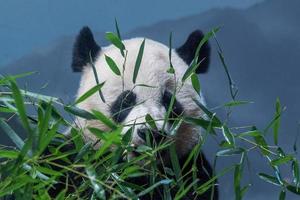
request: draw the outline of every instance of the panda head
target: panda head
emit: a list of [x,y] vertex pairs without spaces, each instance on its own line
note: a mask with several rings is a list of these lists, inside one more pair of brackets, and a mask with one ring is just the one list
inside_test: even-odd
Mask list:
[[[102,101],[98,93],[95,94],[80,104],[79,107],[86,110],[98,110],[107,116],[111,117],[115,122],[127,125],[134,125],[134,130],[132,136],[132,145],[139,145],[144,144],[146,135],[151,132],[154,138],[159,136],[161,132],[168,133],[173,122],[171,119],[163,126],[164,122],[164,118],[170,103],[174,90],[177,89],[175,102],[170,117],[185,116],[190,116],[195,117],[204,115],[202,111],[195,103],[193,99],[203,102],[202,96],[193,89],[191,81],[189,79],[181,86],[181,80],[185,72],[194,58],[197,47],[204,36],[201,31],[197,30],[191,33],[184,44],[180,48],[172,49],[171,60],[175,71],[175,75],[167,72],[170,66],[169,55],[169,47],[155,41],[149,39],[145,39],[144,51],[140,67],[135,84],[133,82],[133,77],[135,65],[140,46],[145,38],[135,38],[122,41],[127,51],[127,55],[123,73],[124,58],[121,54],[119,49],[112,45],[105,47],[100,47],[95,41],[92,32],[88,27],[83,27],[77,37],[74,45],[72,65],[73,71],[82,73],[81,80],[77,95],[80,96],[96,85],[93,69],[91,62],[93,62],[100,83],[105,82],[101,90],[106,102]],[[197,143],[200,137],[200,132],[199,128],[187,123],[183,122],[174,136],[175,144],[179,154],[184,154],[190,151],[193,146]],[[109,130],[106,126],[95,120],[87,120],[78,118],[77,122],[80,127],[84,129],[84,136],[87,141],[96,141],[95,136],[88,131],[87,127],[94,127],[103,130]],[[204,60],[197,69],[195,73],[203,73],[207,71],[209,63],[210,49],[209,44],[204,44],[200,51],[198,60]],[[118,76],[112,72],[105,59],[106,55],[114,60],[123,76]],[[145,117],[148,113],[156,122],[157,130],[149,130],[149,128],[145,123]],[[125,133],[131,126],[124,126],[123,132]],[[152,87],[142,86],[144,84]]]

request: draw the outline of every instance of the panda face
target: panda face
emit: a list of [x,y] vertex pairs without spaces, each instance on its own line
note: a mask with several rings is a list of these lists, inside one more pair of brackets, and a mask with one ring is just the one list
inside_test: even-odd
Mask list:
[[[142,60],[135,84],[132,82],[135,63],[143,38],[136,38],[123,41],[127,51],[126,62],[124,66],[124,71],[123,78],[114,74],[105,61],[105,55],[111,57],[115,62],[122,73],[123,71],[124,58],[121,55],[119,49],[112,45],[101,49],[94,41],[93,36],[88,28],[83,28],[78,37],[74,47],[72,67],[74,71],[82,71],[82,76],[78,93],[78,97],[97,84],[96,83],[93,70],[89,62],[90,58],[90,54],[85,51],[91,52],[92,57],[97,73],[100,82],[106,82],[101,90],[106,102],[102,101],[98,93],[95,94],[79,105],[80,108],[87,110],[98,110],[110,117],[118,123],[124,124],[124,134],[130,127],[134,125],[134,131],[132,137],[132,144],[137,145],[145,144],[145,134],[150,133],[146,131],[149,127],[145,124],[145,115],[150,114],[152,118],[156,120],[157,130],[150,131],[154,134],[162,131],[168,134],[173,121],[171,120],[163,127],[164,118],[170,103],[174,90],[176,90],[176,98],[170,118],[174,118],[183,115],[194,116],[194,117],[203,115],[203,113],[194,102],[193,98],[203,102],[202,96],[196,93],[189,79],[182,86],[181,81],[183,76],[195,54],[196,48],[203,36],[201,32],[195,32],[191,34],[186,42],[182,47],[172,50],[172,55],[171,59],[175,71],[175,75],[167,72],[170,66],[169,55],[169,48],[161,43],[148,39],[145,40],[145,46]],[[183,122],[175,137],[176,146],[182,154],[190,150],[197,142],[200,136],[199,129]],[[105,126],[97,121],[90,120],[90,121],[78,118],[77,122],[84,130],[85,139],[89,141],[96,141],[95,137],[85,128],[90,127],[95,127],[104,130],[109,130]],[[205,46],[204,50],[199,55],[203,57],[208,56],[205,52],[209,52],[209,47]],[[197,73],[206,71],[207,66],[203,66],[203,69],[197,69]],[[208,65],[208,61],[204,63]]]

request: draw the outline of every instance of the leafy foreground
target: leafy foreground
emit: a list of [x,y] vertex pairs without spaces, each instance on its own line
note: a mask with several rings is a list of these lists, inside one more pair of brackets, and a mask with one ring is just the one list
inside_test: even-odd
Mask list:
[[[287,191],[300,195],[299,182],[300,184],[299,163],[294,154],[286,154],[283,149],[278,146],[278,135],[281,115],[283,110],[278,99],[276,103],[275,116],[264,130],[258,130],[254,127],[246,126],[240,129],[236,127],[228,127],[226,119],[222,120],[218,118],[215,112],[211,111],[198,102],[195,103],[206,113],[207,118],[194,118],[187,116],[176,118],[170,134],[175,134],[182,121],[194,124],[204,129],[202,140],[195,147],[182,167],[179,166],[172,139],[157,144],[147,137],[147,144],[136,147],[130,145],[132,128],[124,134],[120,134],[125,125],[116,124],[109,118],[97,111],[91,112],[79,109],[76,105],[98,92],[102,98],[101,93],[102,84],[98,84],[76,100],[73,104],[66,105],[58,98],[34,93],[20,89],[15,80],[32,74],[30,73],[0,78],[0,117],[0,126],[1,134],[5,134],[14,143],[15,147],[0,145],[0,198],[8,199],[137,199],[146,194],[153,197],[153,190],[161,188],[163,199],[171,199],[171,193],[176,187],[175,199],[183,199],[189,191],[199,195],[212,189],[218,178],[228,173],[233,173],[232,186],[235,192],[235,199],[238,200],[243,198],[251,184],[241,185],[242,177],[249,153],[257,150],[265,158],[266,164],[273,170],[273,174],[257,173],[258,177],[266,182],[281,188],[279,198],[284,200]],[[195,163],[200,155],[200,151],[207,137],[215,137],[220,134],[224,138],[219,144],[219,151],[215,154],[214,167],[218,159],[225,156],[240,157],[240,161],[215,173],[211,179],[204,183],[196,178],[197,169]],[[65,119],[66,114],[76,117],[98,120],[112,129],[108,133],[90,126],[90,131],[99,139],[100,147],[94,148],[97,144],[85,143],[81,129],[77,127],[75,122]],[[232,101],[221,106],[227,108],[229,117],[232,107],[250,103],[236,100],[237,90],[231,78],[221,49],[219,47],[219,56],[228,77]],[[193,71],[199,63],[195,61],[185,75],[183,82],[190,77],[196,91],[200,92],[200,85]],[[122,56],[126,56],[126,50],[122,42],[117,28],[118,34],[108,33],[107,38],[120,49]],[[291,165],[292,182],[288,182],[282,178],[280,171],[280,165]],[[167,149],[169,149],[172,168],[161,166],[160,153]],[[18,134],[9,124],[11,118],[18,118],[23,128]],[[143,41],[135,68],[133,83],[137,75],[143,51]],[[113,60],[105,57],[114,74],[121,75]],[[274,145],[269,145],[265,139],[265,135],[273,129]],[[150,184],[136,183],[129,181],[146,175]],[[155,127],[155,122],[150,115],[145,116],[146,122],[150,127]],[[206,35],[205,40],[200,43],[199,47],[211,37],[215,35],[216,29]],[[66,129],[70,130],[70,135],[66,136],[61,132]],[[184,176],[189,176],[193,179],[183,183]],[[61,192],[54,197],[52,192],[59,188]],[[168,73],[174,73],[171,61]],[[63,113],[58,110],[64,109]],[[26,135],[24,140],[22,136]]]

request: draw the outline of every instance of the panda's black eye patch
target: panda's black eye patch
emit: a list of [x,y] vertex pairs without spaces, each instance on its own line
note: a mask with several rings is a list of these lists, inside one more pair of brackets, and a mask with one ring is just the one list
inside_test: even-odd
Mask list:
[[112,104],[110,110],[112,115],[112,119],[117,122],[119,123],[125,120],[125,119],[130,112],[133,106],[136,105],[136,94],[131,91],[127,90],[127,91],[122,92]]
[[[176,99],[176,97],[173,105],[172,110],[170,114],[169,118],[173,119],[179,117],[183,112],[183,107],[180,103],[180,101],[179,103]],[[172,95],[173,97],[172,93],[166,90],[163,94],[162,97],[161,102],[164,107],[165,107],[166,111],[168,110],[171,103]],[[172,122],[175,120],[170,120],[170,122]]]

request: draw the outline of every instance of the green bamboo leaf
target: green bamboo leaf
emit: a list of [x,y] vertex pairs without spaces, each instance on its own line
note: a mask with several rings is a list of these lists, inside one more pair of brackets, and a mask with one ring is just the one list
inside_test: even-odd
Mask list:
[[126,132],[122,138],[122,142],[124,145],[128,145],[132,139],[132,135],[133,133],[134,127],[130,127],[130,129]]
[[140,197],[152,191],[157,187],[161,185],[167,185],[171,183],[173,181],[169,179],[164,179],[162,180],[158,182],[157,182],[141,192],[136,196],[139,196]]
[[235,144],[234,136],[231,132],[227,126],[223,126],[222,128],[222,132],[225,139],[230,145],[234,146]]
[[195,180],[190,184],[182,191],[179,190],[176,194],[174,200],[178,200],[182,199],[186,195],[188,191],[190,191],[193,186],[196,185],[197,181],[198,182],[200,181],[197,179]]
[[75,101],[75,105],[80,103],[82,102],[91,96],[102,88],[104,84],[104,81],[103,83],[95,85],[95,86],[90,89],[82,95]]
[[0,105],[0,113],[15,113],[18,111],[16,109],[5,107]]
[[226,107],[230,107],[242,105],[253,103],[254,102],[248,101],[233,101],[229,102],[223,105]]
[[0,197],[3,197],[5,195],[11,194],[15,191],[31,183],[35,182],[35,180],[34,180],[28,176],[26,175],[21,175],[21,176],[14,179],[12,183],[10,183],[7,187],[0,190]]
[[97,173],[96,175],[95,169],[94,169],[90,166],[85,168],[87,174],[90,180],[95,193],[99,199],[100,198],[101,200],[105,200],[106,198],[105,191],[103,187],[101,186],[103,185],[98,184],[97,179]]
[[4,158],[13,159],[17,158],[19,154],[19,152],[11,150],[6,150],[0,149],[0,158]]
[[246,151],[242,148],[235,148],[231,149],[227,149],[219,151],[216,153],[216,156],[227,156],[238,155],[243,153]]
[[111,32],[107,32],[105,37],[107,37],[105,38],[109,41],[115,46],[119,49],[123,57],[124,57],[124,54],[125,46],[122,42],[120,38],[118,36]]
[[148,123],[153,130],[158,130],[156,124],[155,125],[155,120],[152,118],[150,114],[146,114],[145,118],[147,125]]
[[215,134],[215,132],[213,128],[220,128],[219,123],[217,123],[214,121],[213,120],[211,121],[206,120],[202,118],[196,118],[188,117],[184,117],[183,119],[185,122],[199,126],[203,128],[209,132],[213,134]]
[[29,135],[29,137],[32,137],[32,131],[27,117],[25,108],[23,98],[20,91],[15,82],[16,81],[10,80],[10,83],[11,89],[13,93],[12,95],[14,99],[17,110],[18,110],[19,116],[24,127]]
[[78,152],[74,160],[76,161],[74,162],[77,162],[81,159],[86,157],[86,155],[92,148],[92,144],[93,143],[89,142],[85,144]]
[[216,117],[215,113],[210,112],[203,104],[196,99],[193,98],[193,100],[196,104],[210,119],[211,120],[212,120],[214,124],[216,124],[217,127],[222,127],[222,122]]
[[[37,166],[36,165],[36,169],[40,172],[44,174],[55,176],[61,176],[64,175],[60,172],[47,167]],[[31,169],[32,171],[32,168]]]
[[148,152],[154,150],[150,147],[145,145],[139,145],[135,151],[139,153],[141,153]]
[[54,102],[60,104],[61,104],[59,98],[54,97],[40,94],[27,91],[20,89],[20,91],[23,96],[32,98],[45,102]]
[[203,45],[208,42],[208,40],[216,34],[220,29],[220,27],[216,27],[218,28],[213,28],[210,32],[206,33],[202,39],[197,47],[194,58],[194,59],[197,64],[198,60],[200,51]]
[[195,73],[192,73],[191,77],[192,85],[196,92],[199,93],[200,93],[200,88],[201,90],[200,83],[198,77]]
[[64,189],[60,192],[59,193],[56,197],[55,200],[64,200],[67,198],[65,196],[67,191],[68,190]]
[[135,85],[136,79],[138,74],[142,59],[144,50],[145,43],[145,39],[144,39],[141,44],[139,50],[136,61],[134,71],[133,78],[133,82]]
[[70,106],[70,105],[68,106],[64,106],[64,110],[76,116],[86,119],[90,120],[95,119],[97,119],[93,114],[87,111],[86,111],[74,106]]
[[[270,154],[269,148],[263,136],[262,135],[261,133],[260,135],[254,136],[253,137],[256,143],[259,147],[262,153],[262,154],[266,156]],[[254,129],[253,131],[255,131]]]
[[189,68],[187,69],[182,78],[182,82],[186,82],[185,81],[201,64],[206,58],[204,58],[200,61],[198,61],[200,50],[205,43],[217,32],[218,32],[220,28],[214,28],[213,30],[204,35],[204,36],[198,45],[196,50],[194,58]]
[[286,194],[285,190],[283,190],[280,192],[279,199],[280,200],[285,200],[286,198]]
[[50,130],[48,130],[46,134],[44,134],[39,144],[40,145],[39,150],[40,154],[44,151],[49,144],[55,136],[58,130],[60,123],[60,121],[59,121],[55,123]]
[[20,78],[23,78],[31,75],[37,73],[36,71],[32,72],[29,72],[15,75],[11,76],[9,76],[1,77],[0,81],[0,85],[5,84],[7,84],[10,80],[14,79],[13,80]]
[[105,136],[106,134],[106,132],[101,130],[97,128],[91,127],[89,127],[88,130],[98,138],[103,140],[107,141],[107,137]]
[[23,141],[15,132],[4,120],[0,118],[0,127],[6,134],[14,143],[19,149],[22,149],[24,145],[24,142]]
[[174,123],[173,123],[169,133],[170,136],[173,136],[177,134],[177,132],[181,125],[183,121],[183,120],[182,116],[181,118],[175,120]]
[[265,181],[272,184],[279,186],[281,185],[277,178],[273,176],[268,175],[263,173],[260,173],[258,174],[259,178],[260,178]]
[[116,17],[115,20],[115,26],[118,38],[121,40],[122,40],[121,37],[121,36],[118,24]]
[[175,72],[172,62],[171,57],[172,59],[172,32],[170,32],[169,39],[169,64],[170,66],[168,70],[167,71],[168,73],[172,74],[176,73]]
[[299,164],[297,159],[294,159],[292,165],[292,170],[293,174],[294,182],[296,185],[297,186],[299,186],[300,182],[300,177],[299,168]]
[[[92,66],[94,77],[97,84],[98,85],[100,85],[99,80],[99,79],[96,68],[94,64],[93,59],[90,51],[89,55],[90,59],[90,62]],[[105,104],[105,100],[101,90],[99,90],[99,95],[103,103],[104,102]]]
[[105,54],[105,58],[106,62],[112,71],[118,76],[122,75],[121,74],[117,65],[112,58],[106,55]]
[[38,111],[39,115],[38,120],[39,137],[36,139],[38,139],[38,143],[40,149],[41,147],[41,142],[43,142],[44,138],[46,138],[45,134],[48,129],[49,123],[50,117],[51,119],[52,109],[51,104],[47,104],[46,111],[45,109],[45,114],[43,115],[42,111],[39,107]]
[[230,171],[236,167],[234,166],[230,166],[232,167],[228,167],[224,169],[216,175],[208,180],[208,181],[203,184],[196,189],[197,193],[198,194],[200,195],[204,193],[209,189],[213,187],[214,182],[220,177],[226,174]]
[[249,131],[238,134],[238,137],[248,136],[257,137],[261,136],[261,132],[257,130],[252,130],[254,131]]
[[276,119],[274,122],[273,129],[274,141],[275,145],[278,145],[278,134],[280,125],[281,107],[280,101],[277,97],[276,104],[275,120]]
[[241,198],[243,198],[245,194],[248,190],[250,188],[251,184],[249,184],[245,186],[241,189]]
[[242,173],[242,166],[239,164],[238,163],[235,167],[234,176],[234,182],[235,198],[237,200],[241,200],[242,198],[241,189],[240,185]]
[[300,188],[292,185],[287,185],[287,187],[286,187],[289,191],[298,195],[300,195]]
[[112,129],[116,129],[118,127],[112,120],[105,116],[102,112],[94,110],[92,110],[93,113],[95,117],[108,127]]
[[169,148],[170,157],[172,166],[173,167],[173,171],[174,171],[177,182],[181,185],[183,184],[183,182],[181,178],[182,176],[181,169],[178,158],[176,151],[176,148],[174,144],[171,144]]
[[191,63],[193,64],[189,67],[187,69],[184,74],[182,78],[182,82],[185,82],[196,70],[199,66],[204,60],[203,58],[199,63]]
[[76,150],[77,152],[83,147],[85,142],[83,140],[82,133],[78,130],[74,128],[71,128],[71,129],[70,133],[73,141],[75,145]]
[[294,159],[295,158],[291,155],[289,155],[276,159],[272,160],[271,163],[274,167],[275,166],[279,165],[284,164]]

